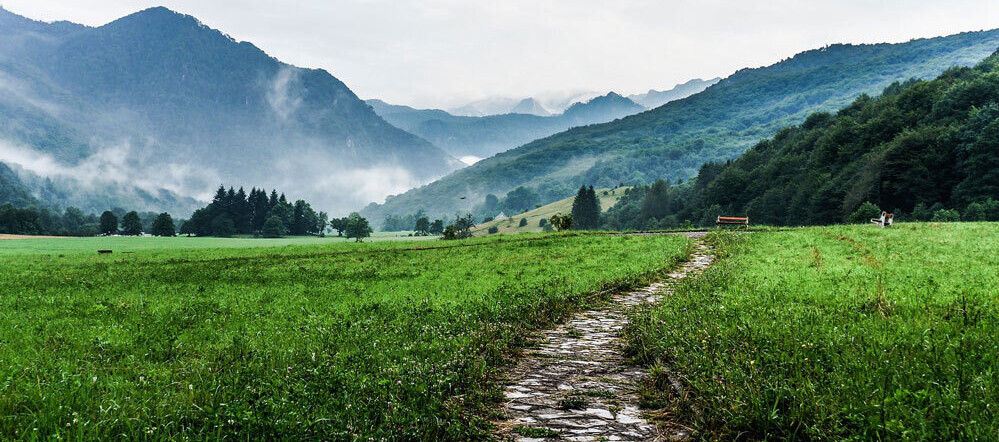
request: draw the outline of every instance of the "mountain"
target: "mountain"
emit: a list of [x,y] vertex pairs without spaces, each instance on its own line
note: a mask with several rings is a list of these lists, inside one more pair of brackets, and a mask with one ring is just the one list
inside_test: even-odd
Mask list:
[[689,96],[698,93],[720,81],[720,76],[709,80],[693,79],[681,84],[676,85],[672,89],[663,91],[651,90],[643,94],[630,95],[628,98],[646,108],[651,109],[661,106],[669,102],[688,97]]
[[506,114],[522,100],[506,97],[491,97],[472,102],[455,108],[449,109],[449,113],[456,116],[483,117],[484,116]]
[[994,30],[915,40],[898,44],[834,45],[804,52],[767,67],[741,70],[700,93],[639,114],[608,123],[575,128],[496,155],[432,183],[386,199],[385,204],[372,204],[362,212],[373,219],[425,210],[430,214],[452,216],[456,211],[473,209],[489,194],[501,195],[521,185],[531,188],[544,197],[542,203],[568,197],[583,183],[609,188],[620,183],[630,184],[647,183],[662,177],[671,181],[693,177],[704,162],[735,158],[759,140],[773,135],[781,127],[802,122],[809,113],[840,108],[864,93],[878,92],[893,82],[913,78],[933,78],[949,67],[974,65],[999,47],[999,31]]
[[222,182],[228,185],[276,187],[294,192],[294,196],[315,201],[320,208],[342,212],[365,201],[433,179],[459,167],[457,160],[426,141],[388,124],[339,80],[323,70],[297,68],[274,59],[250,43],[237,41],[189,16],[155,7],[95,28],[63,22],[42,24],[0,9],[0,89],[0,118],[8,122],[0,127],[0,160],[21,165],[23,175],[49,179],[69,196],[55,204],[76,204],[96,211],[118,204],[142,210],[179,210],[186,217],[184,206],[161,207],[163,200],[145,200],[141,195],[170,195],[178,201],[190,196],[206,197]]
[[540,116],[548,116],[553,114],[545,108],[542,104],[533,98],[525,98],[510,110],[509,113],[524,114]]
[[594,98],[584,103],[573,104],[563,114],[545,117],[520,113],[513,113],[480,117],[465,117],[452,115],[442,110],[422,110],[404,106],[391,105],[378,100],[369,100],[368,104],[383,118],[394,125],[431,142],[456,157],[488,157],[534,140],[548,136],[573,127],[605,122],[643,111],[644,108],[622,96],[613,92],[603,96]]
[[718,214],[748,215],[754,224],[785,225],[831,224],[845,222],[866,223],[883,209],[894,213],[896,219],[926,221],[935,220],[999,221],[999,51],[974,67],[950,68],[934,80],[893,83],[877,97],[863,96],[835,113],[820,112],[808,116],[801,125],[781,129],[774,138],[761,141],[733,162],[704,164],[693,184],[668,187],[659,182],[648,188],[636,188],[605,216],[605,227],[615,229],[673,228],[686,220],[711,226]]

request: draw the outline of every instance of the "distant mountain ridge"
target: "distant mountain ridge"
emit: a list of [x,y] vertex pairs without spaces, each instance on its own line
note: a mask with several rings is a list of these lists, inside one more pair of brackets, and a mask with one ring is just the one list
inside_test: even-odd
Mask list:
[[693,79],[681,84],[678,84],[671,89],[662,91],[652,90],[642,94],[629,95],[628,98],[637,103],[649,109],[653,109],[675,100],[681,99],[700,92],[720,81],[720,76],[709,80]]
[[[211,191],[220,183],[294,189],[323,209],[344,211],[369,198],[415,185],[442,175],[460,166],[457,160],[426,141],[388,124],[341,82],[324,70],[306,69],[284,64],[247,42],[239,42],[191,17],[157,6],[94,28],[64,22],[50,23],[37,22],[0,9],[0,91],[0,117],[10,122],[0,127],[0,161],[21,160],[22,175],[43,178],[57,170],[52,182],[69,196],[51,203],[90,206],[95,210],[114,204],[129,204],[138,209],[166,209],[161,201],[150,201],[130,189],[136,187],[154,195],[163,190],[177,199]],[[73,191],[74,181],[97,188],[99,200]],[[119,171],[124,182],[109,174],[87,174],[90,166]]]
[[838,109],[864,93],[876,93],[893,82],[913,78],[932,78],[951,66],[972,66],[999,47],[999,29],[917,40],[899,44],[833,45],[801,53],[770,66],[739,71],[702,92],[649,111],[608,123],[580,127],[535,141],[484,160],[430,184],[387,198],[385,204],[372,204],[361,213],[374,219],[424,210],[431,214],[451,216],[457,211],[471,210],[489,194],[501,196],[520,185],[533,188],[548,202],[566,197],[583,183],[599,187],[645,183],[661,178],[672,181],[693,177],[702,163],[735,158],[758,140],[772,135],[781,127],[801,122],[811,112]]
[[[643,107],[618,94],[612,92],[583,103],[574,103],[564,113],[545,117],[523,113],[512,113],[480,117],[467,117],[455,116],[442,110],[424,110],[389,104],[379,100],[368,100],[368,104],[383,118],[393,125],[425,139],[456,157],[488,157],[523,144],[573,127],[605,122],[644,111]],[[541,105],[532,100],[524,106]]]
[[542,116],[549,116],[553,113],[547,109],[539,102],[533,98],[525,98],[512,108],[509,113],[524,114]]

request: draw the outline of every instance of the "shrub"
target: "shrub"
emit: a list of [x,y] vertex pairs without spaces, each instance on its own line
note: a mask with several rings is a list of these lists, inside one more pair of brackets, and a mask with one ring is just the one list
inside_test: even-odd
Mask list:
[[555,214],[548,220],[557,231],[563,231],[568,230],[572,228],[573,220],[571,214]]
[[869,222],[872,219],[881,217],[882,210],[879,207],[868,201],[863,202],[854,213],[848,217],[847,222],[855,224],[861,224]]
[[547,224],[548,226],[548,220],[544,218],[543,218],[539,220],[539,227],[545,227]]
[[528,223],[526,218],[522,218],[519,223],[519,227],[523,227],[527,226]]
[[498,233],[498,227],[494,225],[488,228],[488,233],[490,234],[494,234]]
[[936,222],[956,222],[960,221],[960,216],[959,212],[955,209],[940,209],[935,211],[932,217],[931,221]]
[[284,235],[285,229],[281,218],[277,216],[270,216],[265,222],[262,229],[262,235],[267,238],[278,238]]
[[970,204],[966,207],[962,217],[966,221],[986,221],[986,216],[985,209],[983,204],[976,202]]
[[924,203],[918,203],[914,208],[911,216],[914,221],[928,221],[932,218],[933,214],[927,207]]

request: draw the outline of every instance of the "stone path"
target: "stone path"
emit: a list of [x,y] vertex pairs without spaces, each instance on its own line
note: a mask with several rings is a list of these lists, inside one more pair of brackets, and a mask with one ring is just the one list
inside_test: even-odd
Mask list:
[[[505,392],[507,401],[503,410],[508,419],[497,423],[501,438],[526,442],[559,440],[578,441],[654,441],[686,438],[686,433],[664,434],[657,426],[643,418],[638,407],[638,385],[647,374],[646,368],[625,364],[620,333],[626,324],[628,307],[643,303],[655,302],[660,296],[669,295],[673,282],[700,273],[712,263],[713,256],[707,246],[698,241],[692,258],[661,282],[630,292],[615,294],[608,305],[578,314],[557,328],[544,332],[544,342],[508,373],[510,380]],[[691,238],[699,238],[704,233],[688,233]]]

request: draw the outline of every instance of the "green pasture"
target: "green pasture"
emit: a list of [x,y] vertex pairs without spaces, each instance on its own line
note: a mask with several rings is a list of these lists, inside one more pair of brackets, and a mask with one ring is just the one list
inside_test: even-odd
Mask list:
[[[355,241],[334,235],[321,238],[316,236],[301,236],[278,238],[235,237],[231,238],[199,237],[129,237],[125,236],[103,237],[83,237],[35,238],[0,240],[0,255],[87,253],[95,253],[99,250],[111,250],[116,253],[156,250],[239,248],[249,248],[342,243]],[[417,241],[438,238],[434,237],[409,237],[406,232],[376,232],[365,242],[394,241]]]
[[[698,280],[683,285],[674,296],[664,297],[659,305],[636,313],[629,332],[630,350],[640,361],[652,366],[653,379],[644,389],[643,404],[665,418],[692,426],[700,440],[999,440],[999,223],[903,223],[886,230],[871,225],[820,227],[742,234],[725,233],[712,236],[722,260]],[[675,390],[669,378],[680,380],[683,390]]]
[[[0,257],[0,439],[53,440],[171,440],[200,439],[267,440],[465,440],[489,434],[488,416],[500,393],[494,375],[529,338],[531,330],[548,326],[587,304],[601,301],[593,293],[638,285],[661,274],[687,255],[690,240],[676,236],[613,236],[523,235],[460,241],[337,243],[328,239],[291,238],[268,243],[258,239],[111,238],[111,247],[97,240],[31,239],[34,250]],[[116,248],[116,254],[97,255],[92,248]]]

